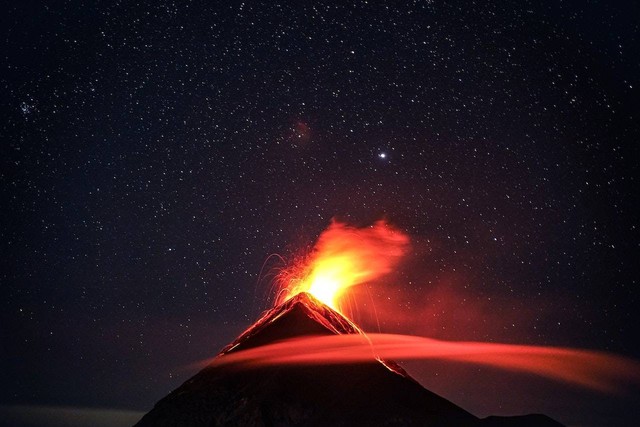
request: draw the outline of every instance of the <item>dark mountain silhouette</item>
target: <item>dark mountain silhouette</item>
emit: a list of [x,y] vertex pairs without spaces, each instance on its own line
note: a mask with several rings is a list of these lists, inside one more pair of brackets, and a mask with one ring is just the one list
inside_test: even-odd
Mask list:
[[[424,388],[395,363],[372,358],[371,362],[352,364],[300,366],[273,366],[247,369],[225,366],[208,366],[160,401],[135,425],[139,427],[154,426],[427,426],[511,427],[546,426],[553,427],[562,425],[543,415],[530,415],[518,417],[489,417],[481,420],[447,400]],[[297,336],[363,333],[352,322],[306,293],[301,293],[267,312],[235,341],[222,350],[220,356]]]

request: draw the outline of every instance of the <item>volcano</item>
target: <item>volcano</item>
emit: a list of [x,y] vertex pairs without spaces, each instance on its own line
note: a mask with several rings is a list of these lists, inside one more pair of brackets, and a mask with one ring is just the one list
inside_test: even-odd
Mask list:
[[[209,365],[157,403],[135,426],[141,427],[152,426],[348,426],[452,426],[489,427],[562,426],[547,416],[534,414],[516,417],[490,417],[481,419],[423,387],[394,362],[378,360],[372,355],[371,361],[365,363],[265,366],[255,367]],[[278,306],[264,313],[258,321],[220,352],[218,357],[292,338],[307,336],[324,336],[334,334],[364,334],[358,327],[342,315],[305,292],[301,292]]]

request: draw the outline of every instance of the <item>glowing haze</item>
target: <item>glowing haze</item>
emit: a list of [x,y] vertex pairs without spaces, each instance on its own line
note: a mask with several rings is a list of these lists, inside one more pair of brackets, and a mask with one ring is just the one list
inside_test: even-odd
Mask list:
[[296,365],[335,364],[371,361],[374,356],[379,359],[436,359],[490,366],[511,371],[535,374],[544,377],[604,392],[622,392],[625,388],[640,386],[640,362],[609,353],[580,349],[493,343],[443,341],[422,337],[388,334],[344,334],[339,335],[298,337],[210,359],[204,362],[216,365],[241,364],[258,366],[273,365]]
[[310,255],[303,260],[284,270],[278,277],[281,288],[279,303],[284,301],[301,292],[307,292],[334,309],[340,311],[340,298],[346,290],[353,286],[374,280],[390,272],[407,251],[409,246],[409,236],[381,220],[368,227],[358,228],[334,220],[319,237]]

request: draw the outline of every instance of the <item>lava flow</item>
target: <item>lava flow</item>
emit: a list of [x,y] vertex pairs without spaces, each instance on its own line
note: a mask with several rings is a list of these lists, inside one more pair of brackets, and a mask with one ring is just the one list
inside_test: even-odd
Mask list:
[[409,246],[409,239],[407,235],[381,220],[370,227],[357,228],[334,220],[320,236],[310,256],[279,274],[278,280],[282,288],[278,303],[282,303],[301,292],[308,292],[323,303],[340,312],[339,299],[349,287],[371,281],[390,272],[407,251]]

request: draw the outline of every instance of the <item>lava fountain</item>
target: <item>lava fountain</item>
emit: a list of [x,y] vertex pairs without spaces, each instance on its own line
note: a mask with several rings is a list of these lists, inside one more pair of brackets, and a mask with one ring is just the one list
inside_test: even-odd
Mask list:
[[307,292],[323,303],[343,314],[340,309],[340,297],[351,287],[371,281],[391,272],[409,248],[409,237],[401,231],[381,220],[369,227],[357,228],[334,220],[326,230],[322,233],[309,256],[280,273],[278,280],[281,288],[279,304],[302,292]]

